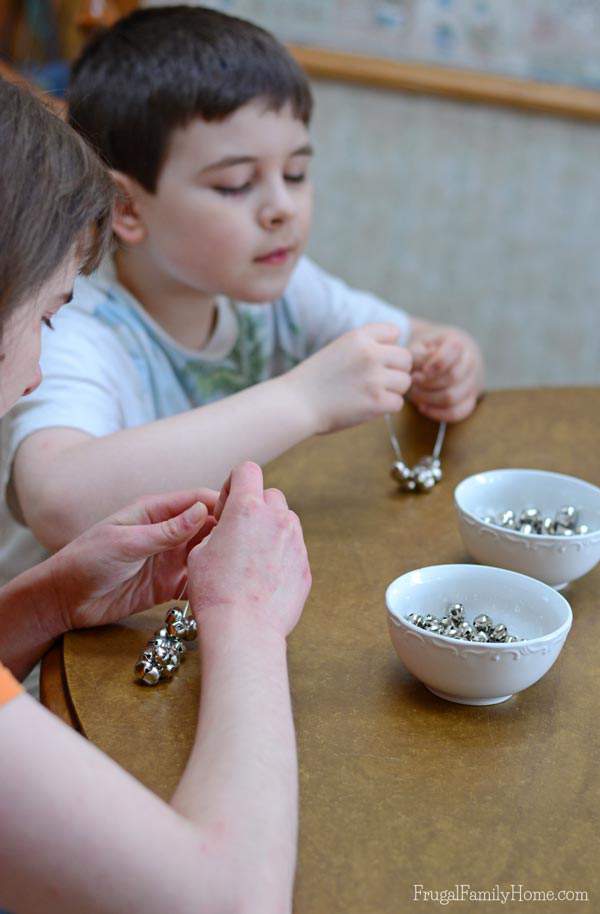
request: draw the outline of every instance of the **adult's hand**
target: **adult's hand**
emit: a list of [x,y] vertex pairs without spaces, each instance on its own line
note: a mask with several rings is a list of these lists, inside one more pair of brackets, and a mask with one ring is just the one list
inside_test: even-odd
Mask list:
[[261,628],[272,629],[284,637],[293,629],[299,618],[311,585],[311,575],[300,522],[296,514],[289,510],[285,497],[278,489],[263,489],[263,477],[260,467],[253,463],[244,463],[233,470],[220,495],[214,510],[218,523],[210,538],[193,549],[188,559],[190,603],[201,625],[203,618],[237,617],[240,612],[247,621]]
[[66,630],[110,623],[169,599],[178,597],[187,582],[187,557],[191,549],[210,533],[216,523],[213,513],[218,493],[207,488],[143,498],[92,527],[49,559],[47,563],[53,595]]

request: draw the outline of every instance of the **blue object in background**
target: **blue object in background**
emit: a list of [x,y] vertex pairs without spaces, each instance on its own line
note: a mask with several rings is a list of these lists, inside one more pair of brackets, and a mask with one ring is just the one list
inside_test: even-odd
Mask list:
[[[68,84],[70,68],[66,61],[58,60],[42,64],[33,64],[22,66],[20,69],[24,76],[38,85],[44,90],[60,98],[64,98]],[[0,914],[4,914],[1,910]]]

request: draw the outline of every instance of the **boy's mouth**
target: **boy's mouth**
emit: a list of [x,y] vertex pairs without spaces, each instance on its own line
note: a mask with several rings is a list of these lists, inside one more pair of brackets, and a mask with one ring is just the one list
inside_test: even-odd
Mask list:
[[276,249],[275,249],[265,255],[255,258],[255,262],[263,264],[274,265],[279,265],[285,263],[293,251],[293,247],[281,247]]

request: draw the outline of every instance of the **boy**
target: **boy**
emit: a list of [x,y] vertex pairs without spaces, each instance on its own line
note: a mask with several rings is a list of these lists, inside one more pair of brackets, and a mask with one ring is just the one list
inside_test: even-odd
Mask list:
[[[434,419],[460,420],[472,411],[482,383],[481,356],[468,334],[413,319],[371,295],[350,289],[302,257],[310,228],[312,199],[308,170],[311,149],[308,133],[312,102],[307,79],[284,49],[270,34],[247,22],[203,8],[174,7],[137,11],[97,38],[75,64],[70,94],[70,122],[97,148],[111,168],[122,195],[114,221],[117,253],[91,280],[78,280],[73,303],[56,320],[57,333],[45,336],[42,385],[4,426],[5,458],[12,473],[8,496],[13,515],[26,524],[45,547],[55,549],[138,494],[204,484],[220,486],[231,465],[248,458],[263,464],[308,436],[340,429],[401,408],[406,391],[422,412]],[[31,538],[13,522],[2,568],[5,578],[36,559]]]

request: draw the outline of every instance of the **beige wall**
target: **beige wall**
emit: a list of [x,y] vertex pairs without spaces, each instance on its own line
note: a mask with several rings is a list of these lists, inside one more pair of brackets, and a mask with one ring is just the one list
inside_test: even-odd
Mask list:
[[317,188],[317,210],[310,252],[318,262],[356,285],[366,287],[421,316],[462,324],[477,336],[486,352],[491,386],[600,383],[600,126],[339,84],[324,82],[315,84],[316,110],[313,133],[317,148],[314,172]]

